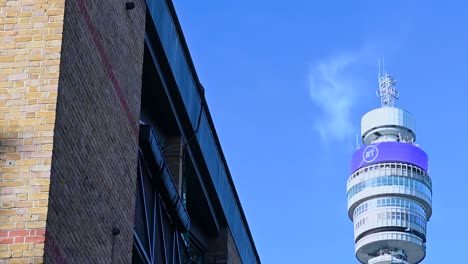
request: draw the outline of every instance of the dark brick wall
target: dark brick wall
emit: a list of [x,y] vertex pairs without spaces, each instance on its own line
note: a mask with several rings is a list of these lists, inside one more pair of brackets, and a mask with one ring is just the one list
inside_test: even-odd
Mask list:
[[[144,0],[136,0],[134,10],[125,10],[125,1],[66,0],[54,139],[48,216],[46,228],[45,263],[131,263],[132,235],[134,216],[135,190],[138,141],[138,124],[140,109],[145,17],[146,13]],[[113,236],[112,228],[119,228],[120,234]]]

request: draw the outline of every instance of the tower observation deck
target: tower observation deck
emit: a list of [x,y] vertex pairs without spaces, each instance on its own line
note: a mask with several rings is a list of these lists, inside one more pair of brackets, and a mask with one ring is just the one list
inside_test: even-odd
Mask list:
[[389,74],[379,75],[379,89],[377,93],[382,107],[370,111],[363,116],[361,122],[361,138],[364,146],[353,153],[351,164],[351,175],[347,181],[348,214],[354,225],[355,250],[357,259],[362,263],[371,264],[415,264],[421,262],[426,254],[426,225],[432,213],[432,183],[428,173],[428,156],[416,143],[415,120],[413,114],[393,106],[399,95],[395,87],[395,81]]

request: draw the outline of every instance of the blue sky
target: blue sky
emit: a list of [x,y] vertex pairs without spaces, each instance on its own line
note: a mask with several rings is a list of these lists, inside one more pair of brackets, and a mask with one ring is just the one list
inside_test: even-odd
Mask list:
[[468,180],[464,150],[468,149],[467,125],[468,87],[465,77],[468,73],[468,14],[468,4],[463,1],[386,1],[207,1],[176,1],[174,3],[200,79],[206,90],[206,97],[259,253],[263,263],[358,263],[354,256],[353,227],[346,213],[346,185],[351,155],[355,147],[355,135],[359,130],[361,115],[380,105],[375,93],[377,86],[377,58],[385,56],[386,70],[395,77],[401,98],[396,105],[413,113],[417,121],[417,141],[430,157],[430,173],[433,180],[433,216],[428,225],[428,254],[423,264],[459,263],[466,246],[468,209],[466,196]]

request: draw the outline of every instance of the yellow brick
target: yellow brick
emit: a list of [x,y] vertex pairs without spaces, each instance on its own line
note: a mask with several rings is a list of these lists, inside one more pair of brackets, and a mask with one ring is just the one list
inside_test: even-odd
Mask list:
[[0,82],[0,87],[11,87],[12,85],[12,83],[10,82]]
[[[0,172],[2,173],[15,172],[19,172],[19,168],[15,167],[0,167]],[[0,186],[10,186],[10,187],[14,186],[18,186],[25,185],[18,182],[0,182]]]
[[[29,200],[35,200],[48,199],[49,196],[48,193],[35,193],[33,194],[29,194],[28,199]],[[36,211],[32,212],[30,210],[30,213],[37,213],[44,212],[48,211],[46,210],[47,208],[35,208],[37,209],[44,209],[43,211],[37,212]],[[36,209],[34,208],[29,209],[31,210],[32,209]]]
[[15,12],[7,12],[6,15],[7,18],[16,17],[17,17],[17,14],[19,13]]
[[64,13],[64,9],[62,8],[60,9],[50,9],[46,11],[46,13],[48,16],[63,15]]
[[12,55],[26,55],[30,53],[30,50],[24,49],[16,49],[12,51]]
[[[30,262],[26,259],[13,259],[7,264],[26,264]],[[26,252],[28,251],[23,251]]]
[[12,73],[14,72],[13,69],[8,69],[8,68],[6,69],[0,69],[0,75],[14,74]]
[[45,48],[44,51],[45,54],[56,53],[60,53],[61,51],[61,47],[47,47],[49,48]]
[[3,154],[3,158],[7,160],[17,160],[21,158],[21,154],[17,153],[6,153],[8,154]]
[[29,18],[23,17],[24,18],[19,18],[19,24],[27,24],[29,22]]
[[11,68],[22,68],[30,65],[28,64],[31,62],[25,61],[20,61],[16,62],[12,62],[10,65]]
[[0,63],[7,62],[11,62],[15,61],[15,57],[13,56],[9,56],[5,57],[0,57]]
[[[26,68],[24,72],[27,73],[40,73],[44,72],[45,69],[42,67],[29,67],[31,68]],[[31,90],[30,88],[30,92],[34,92]],[[37,88],[36,89],[37,91]]]
[[49,23],[45,23],[45,27],[48,28],[53,28],[62,27],[63,25],[63,23],[59,22],[47,22]]
[[32,36],[28,35],[24,35],[26,36],[16,36],[14,39],[15,42],[28,42],[32,40]]
[[58,53],[48,53],[50,54],[46,54],[46,59],[58,59],[60,58],[60,54]]
[[43,256],[44,252],[43,250],[28,250],[23,252],[23,256],[28,257],[39,256]]
[[25,55],[17,55],[13,58],[15,58],[15,61],[25,61],[26,57]]
[[32,258],[34,264],[44,264],[44,260],[43,256],[39,256],[41,257],[36,257]]
[[55,117],[51,118],[47,118],[45,122],[47,124],[55,124]]
[[0,37],[9,36],[15,36],[19,34],[19,31],[0,31]]
[[46,222],[44,221],[40,221],[36,222],[27,222],[25,226],[28,228],[45,228],[46,226]]
[[[6,201],[0,204],[3,209],[8,209],[12,208],[12,202],[8,202]],[[9,217],[4,216],[1,216],[0,218],[0,222],[5,223],[11,222],[7,219],[6,221],[4,220]],[[5,180],[5,177],[4,178]]]
[[28,32],[29,35],[42,35],[47,34],[47,31],[44,29],[29,29]]
[[[48,205],[48,200],[40,200],[35,203],[37,205],[35,206],[47,207]],[[41,219],[41,218],[40,216],[39,220],[44,220],[46,219]]]
[[22,29],[18,30],[16,30],[14,31],[19,33],[16,35],[21,36],[28,35],[28,30],[30,29]]
[[12,216],[16,215],[16,209],[0,209],[0,215],[3,216]]
[[63,23],[64,19],[64,15],[58,15],[54,16],[51,16],[50,19],[51,22],[59,22]]
[[46,35],[44,36],[44,40],[48,41],[51,40],[60,40],[62,39],[62,35],[60,34],[54,34],[50,35]]
[[28,244],[11,244],[13,245],[9,245],[9,249],[13,251],[14,250],[27,250],[28,248]]
[[14,258],[18,258],[23,256],[23,251],[13,251],[12,257]]
[[56,98],[40,98],[42,99],[37,99],[37,103],[40,104],[55,104],[56,102]]
[[4,44],[0,44],[0,50],[2,50],[15,49],[16,47],[16,43],[6,43]]
[[46,16],[35,16],[29,19],[30,24],[31,23],[46,22],[47,22],[49,18]]
[[36,131],[50,131],[54,129],[54,125],[38,125],[40,126],[36,126]]
[[[5,120],[12,120],[21,119],[25,117],[25,113],[18,112],[20,113],[9,113],[5,114]],[[17,103],[19,102],[23,102],[21,101],[27,102],[24,100],[9,100],[7,103],[8,106],[17,105],[24,105],[21,103]]]
[[[47,207],[37,207],[35,208],[29,208],[28,211],[29,214],[46,214],[47,212]],[[48,198],[48,194],[47,196],[46,200]]]
[[52,59],[54,60],[46,60],[41,63],[41,66],[47,66],[56,65],[60,65],[60,60],[56,59]]
[[3,178],[5,180],[13,180],[15,179],[14,174],[10,173],[4,173]]
[[20,222],[21,223],[17,223],[15,226],[16,229],[24,229],[26,226],[24,222]]
[[59,77],[59,73],[44,73],[46,74],[41,74],[41,78],[57,78]]
[[45,144],[47,145],[43,145],[42,149],[45,151],[52,151],[53,149],[53,144]]
[[12,55],[12,51],[10,50],[6,50],[8,51],[0,51],[0,56],[11,56]]
[[25,45],[30,48],[40,47],[44,47],[46,46],[46,42],[44,41],[32,41],[30,42],[29,42]]
[[32,11],[28,11],[24,12],[19,12],[18,17],[31,17],[33,15]]
[[[45,0],[40,0],[42,1],[36,0],[34,2],[34,7],[33,5],[32,10],[45,10],[47,7],[47,5],[41,5],[39,4],[44,4],[45,2]],[[51,3],[50,0],[49,3]]]
[[43,55],[31,55],[27,58],[31,61],[35,61],[44,60],[45,56]]
[[[45,85],[41,87],[38,89],[41,91],[57,91],[57,85]],[[45,105],[44,104],[42,110],[45,111],[45,110],[49,110],[51,108],[49,108]]]
[[28,195],[26,194],[18,194],[17,197],[17,199],[21,201],[26,200]]
[[[15,87],[24,87],[24,81],[15,81],[14,84]],[[27,91],[23,89],[20,91],[20,89],[14,89],[19,92],[25,92]]]
[[49,143],[53,143],[53,137],[42,137],[38,138],[35,138],[33,142],[33,144],[40,144]]
[[15,222],[25,222],[30,221],[30,218],[32,218],[28,215],[15,215],[10,218],[10,221]]
[[33,206],[33,202],[31,201],[21,201],[19,202],[13,202],[12,206],[16,208],[26,208],[31,207]]
[[18,23],[18,19],[16,18],[7,18],[5,19],[0,19],[0,24],[16,24]]
[[10,251],[0,251],[0,259],[6,259],[11,257],[12,256],[12,252]]
[[19,160],[15,162],[15,165],[19,166],[32,165],[36,165],[36,160],[34,159],[21,159],[23,160]]
[[41,35],[34,35],[33,37],[33,41],[39,41],[43,40],[43,36]]
[[44,249],[44,244],[42,243],[38,244],[35,244],[34,247],[36,249]]
[[26,119],[22,120],[19,120],[19,125],[23,126],[32,125],[39,125],[43,122],[39,119]]
[[47,111],[49,112],[38,112],[36,113],[36,117],[55,117],[55,112]]
[[[35,180],[31,180],[30,183],[32,185],[49,185],[50,183],[50,179],[33,179]],[[50,166],[44,166],[47,167],[50,171]]]

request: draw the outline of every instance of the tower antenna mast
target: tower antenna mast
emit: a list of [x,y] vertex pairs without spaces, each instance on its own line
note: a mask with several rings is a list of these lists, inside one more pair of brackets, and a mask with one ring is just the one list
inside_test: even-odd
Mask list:
[[[385,72],[384,67],[384,65],[382,67],[382,73],[380,70],[380,59],[379,61],[379,73],[378,78],[379,88],[377,91],[377,97],[380,99],[382,108],[383,107],[394,107],[395,103],[395,100],[399,98],[399,93],[396,88],[396,82],[394,78],[392,76]],[[384,61],[381,63],[384,64]]]

